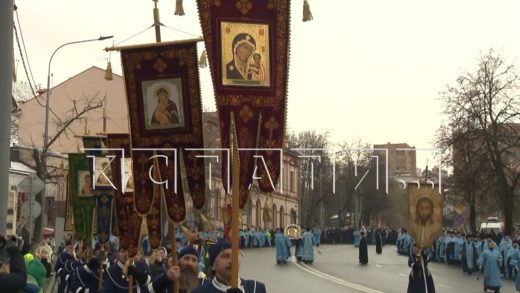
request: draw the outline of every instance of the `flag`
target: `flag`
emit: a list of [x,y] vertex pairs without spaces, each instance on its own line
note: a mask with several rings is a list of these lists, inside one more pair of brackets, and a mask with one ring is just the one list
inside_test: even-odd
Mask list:
[[[205,171],[204,160],[201,156],[203,147],[202,132],[202,116],[198,70],[197,40],[159,43],[120,48],[127,94],[131,133],[132,158],[134,167],[135,199],[136,210],[143,216],[153,213],[163,194],[169,219],[178,223],[184,221],[186,212],[180,169],[181,157],[185,166],[189,190],[194,206],[198,209],[203,208],[205,196]],[[150,173],[154,175],[153,181],[149,177]],[[163,183],[157,184],[152,181]]]
[[[238,139],[240,170],[240,209],[246,203],[256,166],[258,170],[255,177],[260,177],[259,184],[260,189],[265,192],[273,192],[281,171],[283,142],[285,129],[288,61],[290,7],[288,0],[252,0],[230,1],[197,0],[199,15],[212,77],[220,123],[222,148],[230,148],[232,131]],[[223,177],[229,176],[227,166],[223,164]]]
[[408,195],[409,199],[408,214],[408,230],[415,242],[420,248],[431,247],[436,239],[442,231],[442,222],[443,200],[439,190],[438,186],[428,184],[424,184],[419,186],[408,185]]
[[69,164],[69,190],[73,217],[74,233],[75,240],[85,240],[88,246],[90,244],[92,239],[93,225],[93,215],[95,204],[92,185],[92,182],[86,154],[68,154]]
[[129,158],[130,146],[130,140],[128,134],[107,134],[107,142],[110,149],[109,154],[116,157],[111,163],[111,167],[113,171],[113,182],[115,186],[114,193],[114,197],[115,215],[120,247],[128,249],[130,256],[135,256],[138,252],[141,223],[142,219],[135,210],[134,205],[134,197],[133,192],[129,170],[131,159]]

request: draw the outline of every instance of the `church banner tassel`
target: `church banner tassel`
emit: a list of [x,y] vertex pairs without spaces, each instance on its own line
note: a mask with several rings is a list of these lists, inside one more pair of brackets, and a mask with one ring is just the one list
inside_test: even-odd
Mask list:
[[112,67],[111,63],[112,62],[108,61],[107,66],[105,72],[105,77],[104,75],[105,80],[107,80],[108,81],[113,80]]
[[313,18],[312,14],[310,10],[310,6],[307,0],[304,0],[303,13],[303,22],[307,22],[308,21],[313,20]]
[[182,16],[186,14],[185,13],[183,7],[183,1],[181,0],[176,0],[176,6],[175,10],[174,15]]
[[207,61],[207,54],[206,50],[203,50],[203,51],[200,56],[199,61],[198,63],[200,68],[206,68],[208,66]]

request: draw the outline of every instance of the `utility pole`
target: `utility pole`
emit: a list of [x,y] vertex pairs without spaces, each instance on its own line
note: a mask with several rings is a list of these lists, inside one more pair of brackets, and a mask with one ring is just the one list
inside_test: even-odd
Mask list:
[[6,221],[7,215],[7,209],[9,185],[10,149],[11,114],[12,104],[11,100],[12,98],[13,64],[13,16],[14,4],[13,0],[4,0],[0,2],[0,38],[2,45],[0,49],[0,126],[0,208],[0,234],[5,234],[7,227]]

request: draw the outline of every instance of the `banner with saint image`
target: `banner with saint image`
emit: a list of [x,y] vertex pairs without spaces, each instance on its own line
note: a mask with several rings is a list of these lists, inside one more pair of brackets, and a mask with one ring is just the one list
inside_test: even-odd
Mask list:
[[202,128],[202,114],[198,68],[197,40],[190,40],[158,43],[125,47],[120,49],[126,88],[131,132],[132,161],[134,168],[135,208],[141,216],[157,213],[157,205],[163,193],[169,219],[175,222],[183,222],[186,213],[183,190],[181,182],[180,161],[182,156],[185,165],[189,190],[194,206],[198,209],[203,208],[205,196],[205,172],[204,161],[201,157],[203,151],[189,151],[185,149],[203,149]]
[[409,208],[408,206],[408,230],[417,245],[422,248],[431,247],[442,231],[442,221],[443,199],[439,191],[438,185],[426,184],[421,184],[419,188],[417,185],[410,184],[408,187]]
[[[240,166],[240,209],[244,206],[248,198],[250,184],[252,183],[255,166],[258,166],[259,188],[265,192],[273,192],[281,172],[281,151],[283,144],[285,129],[285,117],[288,73],[290,6],[290,0],[251,0],[229,1],[197,0],[199,15],[213,81],[213,85],[221,129],[222,148],[230,148],[232,131],[234,124],[238,141]],[[223,179],[229,175],[227,165],[223,164]],[[224,180],[225,186],[228,180]]]
[[92,238],[95,202],[90,171],[88,161],[86,154],[68,154],[69,166],[69,182],[70,203],[73,217],[74,233],[75,240],[85,240],[89,246],[90,245]]

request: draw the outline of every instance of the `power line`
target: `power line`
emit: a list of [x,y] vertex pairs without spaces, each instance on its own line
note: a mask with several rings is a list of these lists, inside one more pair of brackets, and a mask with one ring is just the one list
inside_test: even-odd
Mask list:
[[32,70],[30,65],[29,58],[27,52],[23,34],[20,22],[18,13],[16,8],[15,13],[18,25],[18,29],[20,33],[20,36],[22,43],[25,55],[25,57],[27,61],[27,65],[32,81],[32,82],[36,87],[36,83],[34,79]]
[[19,39],[18,32],[16,25],[13,20],[13,25],[16,38],[17,44],[22,62],[24,68],[28,81],[30,87],[34,98],[35,96],[36,98],[36,94],[33,87],[31,80],[29,76],[28,70],[26,65],[25,60],[20,43]]

